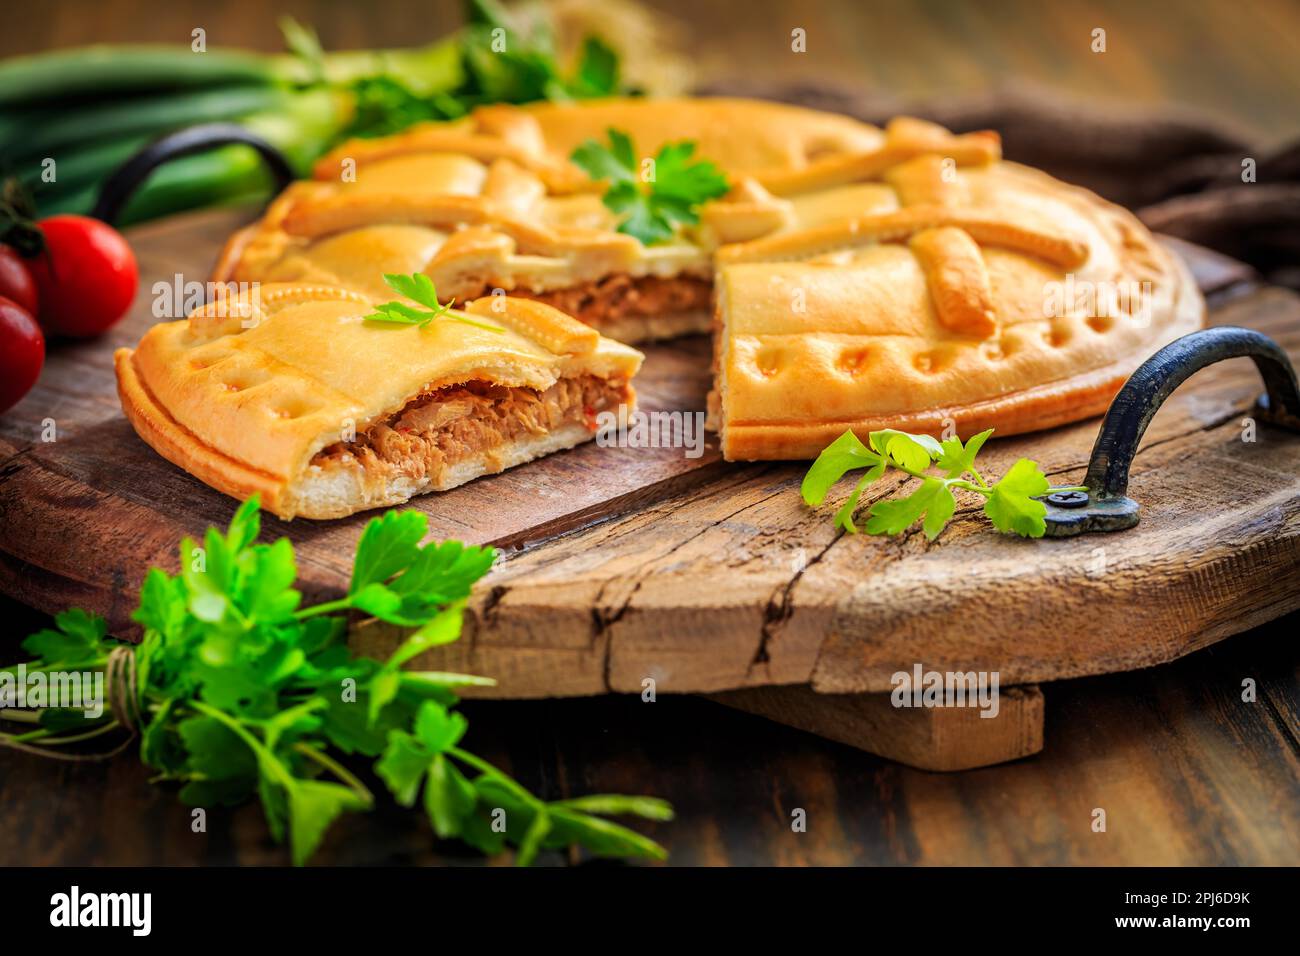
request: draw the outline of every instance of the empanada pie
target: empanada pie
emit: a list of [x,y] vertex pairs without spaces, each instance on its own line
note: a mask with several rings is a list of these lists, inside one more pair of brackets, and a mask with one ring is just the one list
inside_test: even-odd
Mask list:
[[242,499],[259,492],[263,506],[282,517],[331,518],[402,502],[427,491],[443,490],[588,440],[595,434],[597,413],[636,401],[630,381],[643,360],[640,353],[543,304],[500,296],[485,297],[422,327],[367,321],[376,301],[359,292],[333,286],[267,283],[254,294],[221,298],[180,321],[155,325],[134,350],[120,349],[115,356],[121,402],[136,431],[159,453],[217,489]]
[[[232,238],[218,268],[216,279],[326,282],[374,295],[385,271],[424,271],[446,297],[473,298],[493,289],[550,303],[620,341],[637,342],[717,326],[716,384],[710,410],[727,458],[810,458],[845,427],[1025,431],[1098,414],[1141,358],[1200,324],[1204,306],[1186,271],[1133,216],[1087,192],[1001,159],[999,138],[991,131],[954,135],[933,124],[901,117],[883,131],[844,117],[753,100],[685,99],[487,107],[457,122],[425,124],[395,137],[346,143],[318,163],[315,181],[291,186],[258,224]],[[699,209],[700,221],[664,243],[647,245],[615,229],[620,219],[600,202],[603,187],[568,160],[575,147],[613,128],[630,135],[643,156],[669,141],[694,141],[697,155],[725,169],[731,191]]]
[[[240,496],[256,490],[277,514],[328,517],[404,500],[577,443],[594,430],[590,412],[628,401],[640,354],[601,336],[634,342],[712,329],[715,342],[710,417],[728,459],[811,458],[845,429],[967,434],[993,426],[1006,435],[1098,415],[1137,365],[1160,346],[1200,325],[1205,305],[1185,268],[1130,213],[1041,173],[1002,161],[996,133],[953,134],[928,122],[898,118],[883,131],[841,116],[751,100],[626,100],[481,108],[461,121],[420,125],[396,137],[348,142],[319,161],[312,181],[294,184],[272,203],[263,219],[229,241],[213,278],[262,284],[262,321],[248,330],[206,312],[154,330],[117,360],[124,404],[136,427],[155,448],[213,485]],[[606,187],[570,160],[574,149],[611,131],[630,137],[641,157],[684,139],[726,174],[725,196],[695,205],[666,241],[641,241],[603,200]],[[384,273],[427,275],[443,302],[454,297],[476,315],[504,303],[501,335],[442,321],[431,329],[378,329],[360,319],[366,307],[390,297]]]

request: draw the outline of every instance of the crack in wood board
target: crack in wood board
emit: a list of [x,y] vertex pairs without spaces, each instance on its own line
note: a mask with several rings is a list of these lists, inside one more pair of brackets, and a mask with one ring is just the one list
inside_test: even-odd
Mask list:
[[[1154,455],[1167,459],[1175,466],[1188,454],[1195,454],[1193,449],[1180,447],[1178,442],[1168,442],[1143,457],[1144,462]],[[800,672],[794,671],[782,671],[766,675],[766,679],[795,682],[809,679],[815,669],[815,661]],[[681,538],[674,538],[674,543],[683,547],[696,545],[700,536],[711,534],[707,528],[682,529]],[[1282,559],[1277,555],[1290,553],[1285,551],[1279,553],[1274,545],[1272,558],[1257,549],[1247,554],[1247,560],[1262,560],[1267,566],[1276,566]],[[1183,444],[1198,443],[1206,433],[1202,428],[1198,427],[1184,431]],[[986,543],[990,543],[991,538],[980,522],[971,520],[972,527],[967,533],[972,536],[977,535]],[[790,575],[787,574],[769,584],[765,593],[770,598],[771,594],[790,584]],[[1266,612],[1258,615],[1259,619],[1265,619],[1278,613],[1288,605],[1283,603],[1264,606]],[[795,614],[801,614],[807,617],[817,612],[819,604],[800,605],[796,602]],[[1230,567],[1221,564],[1204,572],[1208,576],[1206,580],[1214,579],[1214,574],[1232,573]],[[646,614],[655,614],[666,610],[659,602],[651,601],[645,607]],[[889,566],[897,563],[897,556],[879,559],[873,563],[878,571],[880,566]],[[1287,487],[1277,494],[1278,501],[1291,501],[1294,497],[1294,492]],[[1271,534],[1273,529],[1257,529],[1249,521],[1245,525],[1247,533],[1264,534]],[[623,636],[623,640],[635,642],[640,640],[647,635],[640,630]],[[598,547],[602,543],[598,540],[590,540],[576,546],[584,549]],[[1262,471],[1272,481],[1281,473],[1275,468],[1267,468]],[[552,574],[560,574],[563,570],[563,562],[553,563],[551,567]],[[525,613],[543,614],[546,612],[540,607],[524,608]],[[945,543],[944,539],[940,539],[939,543],[933,547],[937,550],[953,547],[953,544]],[[756,641],[749,643],[749,656],[746,661],[746,668],[752,661],[752,656]],[[689,651],[683,651],[679,645],[670,643],[671,648],[689,658]],[[1163,659],[1168,658],[1169,654],[1157,648],[1156,657]],[[799,589],[802,594],[806,584],[806,572],[801,578]],[[1095,672],[1086,668],[1071,668],[1072,673]],[[856,564],[861,565],[864,555],[860,553],[853,557]],[[1233,427],[1224,425],[1223,430],[1225,437],[1234,431]],[[733,517],[739,513],[733,508],[726,513]],[[1207,588],[1203,580],[1199,585],[1193,580],[1193,586]],[[626,625],[632,623],[625,616],[619,619]],[[638,599],[644,596],[644,587],[637,592]],[[710,524],[715,530],[719,523],[711,520]],[[763,623],[760,619],[756,625],[761,632]],[[832,581],[821,586],[824,589],[833,585]],[[1017,543],[1008,541],[1003,543],[1013,547]],[[871,552],[879,551],[879,547],[871,547]],[[528,569],[520,569],[526,578]],[[921,555],[911,555],[910,558],[925,557]],[[817,595],[809,595],[815,603]],[[824,565],[826,561],[819,561],[818,567]],[[518,599],[526,600],[525,596],[521,594]],[[1122,664],[1128,664],[1133,662],[1118,661]],[[1282,447],[1282,442],[1276,442],[1277,446]],[[837,551],[830,551],[832,557]],[[1228,474],[1226,466],[1223,474]],[[698,494],[708,494],[705,490]],[[683,502],[683,510],[685,509],[687,504]],[[1232,459],[1235,463],[1240,464],[1238,460]],[[1135,481],[1139,478],[1135,474]],[[619,686],[615,681],[615,688]],[[1121,539],[1108,539],[1117,541]],[[1224,635],[1229,632],[1225,630]]]

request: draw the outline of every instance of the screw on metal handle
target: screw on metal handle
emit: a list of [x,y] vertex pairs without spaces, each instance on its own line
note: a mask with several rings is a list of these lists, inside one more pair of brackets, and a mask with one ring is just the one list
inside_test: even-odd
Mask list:
[[1130,467],[1147,426],[1168,396],[1192,374],[1223,359],[1252,357],[1264,381],[1267,393],[1258,400],[1258,417],[1291,430],[1300,431],[1300,395],[1296,375],[1285,352],[1272,339],[1256,331],[1237,327],[1217,327],[1185,335],[1158,351],[1133,373],[1110,405],[1095,443],[1084,482],[1089,492],[1064,492],[1047,496],[1047,536],[1069,536],[1085,532],[1122,530],[1138,523],[1139,504],[1126,496]]
[[212,123],[193,126],[167,135],[143,148],[110,175],[103,185],[91,215],[110,224],[115,223],[132,195],[157,168],[170,160],[220,146],[235,144],[247,145],[257,151],[274,178],[276,193],[294,180],[295,174],[285,156],[270,143],[240,126],[230,123]]

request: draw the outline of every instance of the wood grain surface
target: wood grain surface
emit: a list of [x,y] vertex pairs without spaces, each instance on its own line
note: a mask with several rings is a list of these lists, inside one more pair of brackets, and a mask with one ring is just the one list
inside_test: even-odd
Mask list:
[[[469,703],[470,745],[548,798],[602,791],[658,793],[675,801],[678,820],[648,829],[672,850],[672,864],[1294,864],[1300,860],[1300,617],[1293,615],[1192,654],[1166,667],[1055,683],[1046,688],[1046,750],[1008,766],[945,777],[918,771],[694,697],[663,694],[653,706],[622,694],[593,699]],[[855,3],[758,0],[742,5],[653,0],[653,7],[679,18],[701,80],[758,75],[926,97],[1027,81],[1070,96],[1129,104],[1194,106],[1245,126],[1266,145],[1299,135],[1300,7],[1285,0],[1236,5],[1207,0],[1172,3],[1107,0]],[[286,863],[288,853],[270,843],[258,808],[213,813],[208,834],[191,833],[189,813],[132,758],[75,767],[9,753],[0,758],[0,864]],[[317,26],[328,48],[397,45],[429,39],[458,22],[456,0],[416,4],[401,0],[348,4],[327,0],[229,0],[218,5],[201,0],[46,0],[37,15],[13,17],[0,35],[0,55],[99,41],[184,41],[197,24],[222,43],[279,49],[274,19],[284,12]],[[453,846],[437,845],[421,817],[382,801],[377,811],[334,829],[318,857],[321,863],[463,863],[478,859]],[[29,564],[8,566],[53,607],[106,596],[102,558],[47,532],[52,552],[73,551],[86,570],[83,581],[53,581]],[[103,418],[117,415],[116,402],[96,390],[92,349],[62,342],[58,351],[86,382],[53,405],[55,419],[89,408]],[[148,511],[139,509],[124,542],[169,554],[175,540],[168,529],[150,534]],[[42,622],[22,605],[0,596],[9,650]],[[792,26],[809,30],[809,53],[798,58],[787,51]],[[1106,27],[1111,50],[1100,57],[1086,47],[1093,28]],[[127,474],[143,496],[161,478],[152,472]],[[792,834],[789,814],[798,807],[808,811],[808,833]],[[1241,680],[1258,680],[1258,702],[1241,702]],[[1092,832],[1092,812],[1107,810],[1108,832]],[[36,439],[26,430],[3,438],[26,446]],[[1222,405],[1201,409],[1211,432]],[[229,512],[193,515],[199,528]],[[68,499],[69,506],[89,511],[96,501]],[[157,262],[176,264],[161,243]]]
[[[713,691],[744,686],[805,683],[827,693],[888,691],[891,675],[920,661],[928,670],[998,670],[1007,685],[1151,666],[1268,620],[1300,605],[1300,439],[1260,424],[1253,442],[1244,442],[1242,424],[1260,387],[1254,367],[1241,360],[1207,369],[1178,391],[1153,421],[1136,461],[1131,493],[1147,506],[1142,524],[1124,534],[1029,542],[991,534],[978,510],[967,506],[935,544],[916,532],[895,539],[842,535],[828,516],[849,489],[846,483],[821,510],[806,509],[796,491],[804,468],[780,464],[734,467],[716,481],[512,557],[495,571],[474,608],[469,641],[437,650],[426,664],[493,674],[500,682],[493,696],[540,696],[638,690],[648,677],[666,691]],[[1020,456],[1032,457],[1061,484],[1079,481],[1098,425],[1089,423],[989,444],[987,453],[995,475]],[[1300,357],[1300,298],[1279,290],[1262,290],[1233,299],[1214,312],[1213,321],[1262,328]],[[358,645],[377,654],[397,637],[380,624],[359,632]]]
[[1000,689],[997,710],[986,715],[977,707],[899,708],[888,694],[824,694],[802,685],[735,690],[708,695],[708,699],[920,769],[949,772],[993,765],[1034,755],[1043,749],[1044,719],[1044,695],[1036,684]]
[[[1151,425],[1136,461],[1132,494],[1147,505],[1141,525],[1120,535],[1029,541],[994,534],[975,507],[965,506],[937,543],[912,532],[896,538],[843,535],[829,518],[847,483],[820,509],[808,509],[796,493],[804,465],[721,463],[713,446],[697,459],[678,449],[581,448],[410,503],[430,517],[432,535],[509,548],[472,602],[464,640],[431,653],[424,666],[489,674],[499,683],[486,694],[507,697],[564,696],[638,690],[651,678],[662,692],[698,692],[777,684],[807,684],[829,693],[889,691],[891,675],[918,662],[929,670],[999,670],[1004,686],[1150,666],[1279,615],[1300,604],[1300,439],[1261,424],[1253,442],[1242,442],[1242,421],[1260,387],[1253,365],[1242,359],[1203,370],[1173,396]],[[153,285],[204,277],[219,243],[243,214],[221,211],[180,217],[132,231],[145,290],[131,316],[104,338],[54,351],[36,389],[0,421],[0,590],[41,610],[55,611],[71,600],[109,618],[113,632],[128,634],[138,586],[150,566],[174,567],[176,541],[228,520],[234,502],[166,462],[135,436],[117,406],[109,356],[155,322]],[[334,522],[264,520],[267,535],[293,539],[305,590],[323,598],[344,590],[365,514]],[[645,406],[702,412],[709,365],[707,340],[647,348]],[[984,456],[993,475],[1025,455],[1061,484],[1079,481],[1098,423],[1085,423],[990,443]],[[1260,328],[1300,357],[1300,298],[1278,289],[1255,289],[1216,308],[1211,321]],[[401,638],[389,626],[371,622],[359,628],[357,647],[381,657]],[[1240,278],[1215,257],[1182,248],[1215,289]],[[888,480],[872,496],[892,493]]]
[[[1300,859],[1300,648],[1295,640],[1300,618],[1294,616],[1159,668],[1052,684],[1045,695],[1046,733],[1043,752],[1015,763],[957,774],[929,774],[693,696],[662,695],[651,705],[636,695],[545,701],[471,701],[463,705],[472,725],[466,745],[548,799],[600,792],[651,793],[672,800],[678,817],[668,824],[638,825],[670,849],[669,865],[1295,865]],[[4,754],[0,763],[0,864],[182,865],[287,864],[288,852],[270,841],[258,806],[209,810],[207,833],[192,833],[190,812],[169,787],[148,784],[149,771],[131,756],[100,764],[64,765],[24,754]],[[456,845],[436,843],[424,816],[383,799],[372,813],[348,817],[329,832],[315,864],[416,865],[479,864],[479,857]],[[1255,679],[1259,696],[1253,704],[1241,700],[1243,679]],[[806,811],[807,832],[792,832],[792,813]],[[542,864],[576,862],[582,857],[545,853]],[[1092,831],[1093,811],[1106,810],[1106,832]],[[370,786],[383,788],[365,766],[352,765]]]

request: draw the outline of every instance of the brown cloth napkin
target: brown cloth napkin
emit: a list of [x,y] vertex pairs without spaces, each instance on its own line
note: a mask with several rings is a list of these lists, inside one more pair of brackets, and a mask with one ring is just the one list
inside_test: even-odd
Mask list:
[[[1208,247],[1254,266],[1270,282],[1300,289],[1300,142],[1266,153],[1253,148],[1245,135],[1219,122],[1179,109],[1139,109],[1076,102],[1045,90],[1015,86],[981,94],[912,101],[881,93],[860,94],[838,88],[805,85],[773,87],[742,81],[713,84],[700,92],[713,95],[755,96],[843,113],[878,125],[901,113],[933,120],[957,132],[991,128],[1002,134],[1005,156],[1085,187],[1134,210],[1152,229]],[[1255,160],[1254,182],[1242,181],[1245,159]]]

